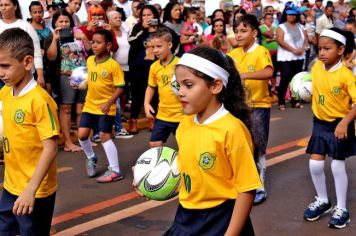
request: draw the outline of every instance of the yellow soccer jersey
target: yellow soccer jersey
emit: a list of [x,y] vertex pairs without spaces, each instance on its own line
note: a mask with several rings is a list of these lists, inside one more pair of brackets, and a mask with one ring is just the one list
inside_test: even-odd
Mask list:
[[312,68],[311,72],[312,76],[312,89],[313,93],[312,100],[312,109],[314,114],[318,119],[331,122],[338,118],[343,118],[348,114],[351,108],[351,103],[356,104],[356,79],[351,70],[350,70],[344,65],[339,65],[338,69],[329,71],[325,70],[322,62],[318,60],[317,61]]
[[[110,57],[108,57],[105,61],[100,63],[96,63],[95,56],[91,56],[87,59],[88,77],[88,91],[86,96],[85,103],[83,108],[83,112],[99,115],[104,115],[100,108],[100,106],[106,103],[112,96],[116,88],[120,87],[124,87],[125,83],[124,78],[124,74],[119,64],[115,60]],[[108,115],[115,116],[116,112],[116,102],[110,108]]]
[[183,109],[181,104],[177,96],[173,92],[171,88],[171,80],[174,73],[175,66],[180,59],[177,57],[173,57],[170,63],[165,66],[161,65],[159,60],[156,61],[151,65],[149,74],[148,85],[152,87],[158,87],[159,100],[157,116],[155,117],[158,119],[171,122],[179,122],[183,115],[182,111]]
[[[12,88],[7,86],[3,87],[0,91],[0,100],[3,101],[3,108],[2,112],[4,127],[3,147],[4,155],[5,167],[4,188],[13,195],[19,195],[24,191],[33,175],[43,149],[41,141],[55,136],[59,135],[59,125],[57,113],[57,105],[44,89],[37,85],[27,93],[16,97],[12,95]],[[46,197],[54,193],[57,189],[56,162],[53,162],[48,172],[37,191],[35,197],[40,198]]]
[[[273,68],[273,65],[270,56],[269,51],[264,47],[260,45],[256,44],[257,47],[253,49],[249,52],[244,52],[242,48],[237,48],[227,54],[235,61],[235,65],[239,73],[255,72],[256,71],[262,70],[269,66]],[[257,108],[267,108],[271,107],[271,100],[269,92],[268,84],[268,80],[253,80],[249,79],[244,81],[245,86],[247,91],[247,102],[250,107]]]
[[189,116],[183,118],[177,130],[177,141],[179,149],[178,161],[182,182],[179,194],[179,200],[184,208],[193,209],[204,209],[214,207],[229,199],[236,199],[239,193],[256,189],[262,186],[255,163],[253,159],[253,148],[250,133],[241,121],[229,113],[208,124],[195,124],[193,116]]

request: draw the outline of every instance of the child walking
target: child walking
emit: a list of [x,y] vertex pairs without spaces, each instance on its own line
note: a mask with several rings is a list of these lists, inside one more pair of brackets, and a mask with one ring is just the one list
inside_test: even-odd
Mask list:
[[3,104],[2,113],[4,125],[3,144],[5,167],[4,187],[0,201],[0,235],[49,235],[54,207],[57,187],[56,160],[58,146],[59,124],[57,116],[57,105],[50,96],[34,79],[31,72],[34,61],[34,48],[32,39],[26,32],[18,28],[13,28],[4,31],[0,36],[0,78],[6,85],[0,91],[0,99]]
[[[252,110],[252,133],[258,145],[255,146],[255,154],[258,158],[258,163],[257,163],[262,183],[265,183],[266,163],[266,150],[268,141],[270,116],[271,100],[269,89],[269,79],[272,78],[273,72],[273,66],[268,49],[256,43],[256,37],[260,34],[258,21],[254,15],[244,15],[241,19],[235,30],[238,47],[228,54],[230,56],[234,59],[236,67],[239,72],[247,91],[247,103]],[[261,203],[267,199],[267,193],[265,187],[263,187],[257,190],[254,203],[257,204]]]
[[243,87],[238,73],[231,58],[216,50],[208,47],[198,47],[184,54],[177,64],[175,71],[179,99],[183,107],[184,116],[177,130],[177,141],[179,149],[178,164],[182,178],[182,182],[179,194],[179,206],[172,226],[164,235],[254,235],[252,224],[249,217],[255,195],[255,190],[262,187],[253,157],[252,139],[249,131],[250,125],[249,109],[244,100],[245,96]]
[[108,171],[96,179],[98,183],[106,183],[120,180],[124,178],[120,170],[117,148],[111,138],[111,134],[114,122],[116,111],[116,100],[123,91],[124,84],[124,75],[122,70],[118,63],[110,56],[110,50],[113,38],[111,32],[104,30],[99,30],[94,33],[92,41],[92,50],[94,55],[88,58],[87,62],[88,72],[88,92],[86,97],[78,131],[79,142],[87,157],[86,168],[88,177],[96,177],[97,157],[93,150],[91,142],[89,138],[90,130],[97,124],[100,134],[100,139],[109,162]]
[[146,117],[153,120],[155,111],[150,103],[158,86],[158,92],[159,100],[158,109],[150,141],[150,147],[162,146],[172,132],[175,136],[175,132],[183,115],[182,110],[182,106],[178,98],[173,92],[171,88],[171,82],[175,67],[179,59],[180,58],[174,56],[171,52],[172,42],[172,35],[168,29],[164,28],[159,28],[151,37],[151,41],[153,45],[153,50],[158,60],[151,65],[149,74],[148,83],[145,96],[144,105]]
[[[312,102],[312,110],[314,115],[313,122],[313,131],[306,152],[311,154],[309,163],[309,167],[313,183],[317,193],[316,200],[309,205],[304,213],[304,218],[308,221],[314,221],[320,218],[323,213],[329,213],[332,209],[332,215],[329,221],[329,227],[339,228],[343,228],[350,222],[350,218],[346,203],[347,197],[348,179],[345,166],[345,158],[356,154],[356,143],[354,123],[356,116],[356,80],[353,74],[342,61],[343,56],[353,51],[355,45],[352,33],[335,28],[331,28],[321,32],[318,44],[319,50],[319,58],[311,69],[312,79],[312,89],[313,93]],[[333,208],[327,193],[326,182],[324,170],[325,156],[327,155],[332,159],[331,168],[335,184],[337,202],[335,207]]]

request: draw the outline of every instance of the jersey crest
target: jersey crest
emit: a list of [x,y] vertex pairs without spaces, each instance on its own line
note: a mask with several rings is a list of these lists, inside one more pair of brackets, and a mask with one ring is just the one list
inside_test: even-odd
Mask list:
[[213,155],[208,152],[207,152],[200,154],[200,159],[199,164],[202,169],[206,170],[211,169],[214,165],[215,159],[216,159]]
[[15,111],[14,119],[17,124],[23,123],[24,121],[25,115],[24,111],[23,111],[20,109],[19,109]]

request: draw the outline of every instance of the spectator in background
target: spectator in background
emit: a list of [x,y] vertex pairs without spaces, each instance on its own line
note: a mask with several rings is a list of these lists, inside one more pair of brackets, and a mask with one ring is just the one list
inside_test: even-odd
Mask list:
[[44,47],[44,40],[48,37],[51,32],[46,26],[45,28],[43,17],[44,13],[44,9],[42,5],[39,1],[33,1],[30,3],[29,10],[31,18],[31,24],[37,33],[38,37],[39,37],[41,50],[41,54],[43,58],[43,71],[45,82],[45,88],[47,92],[51,95],[52,95],[52,91],[51,80],[52,78],[50,70],[49,63],[47,57],[43,54],[45,54],[43,49]]
[[343,12],[347,12],[351,9],[350,8],[349,4],[344,2],[344,0],[339,0],[333,4],[334,6],[334,16],[337,20],[339,18],[340,14],[345,13]]
[[182,45],[185,52],[189,52],[189,51],[197,46],[200,42],[197,25],[197,15],[196,11],[192,8],[187,8],[185,12],[185,20],[184,25],[180,34],[181,35],[180,40],[180,44]]
[[338,18],[335,18],[334,25],[334,27],[338,28],[342,30],[344,29],[346,21],[348,14],[348,12],[340,12]]
[[205,9],[205,7],[202,6],[198,8],[198,22],[202,28],[203,30],[203,31],[209,26],[208,23],[207,24],[205,17],[206,19],[205,12],[206,14]]
[[172,1],[168,3],[164,9],[163,22],[164,25],[171,29],[179,36],[181,36],[182,29],[184,24],[181,8],[180,4],[176,1]]
[[[286,7],[285,13],[282,18],[281,23],[277,31],[276,39],[279,46],[277,52],[277,60],[279,64],[279,68],[281,75],[281,80],[279,86],[278,94],[278,98],[279,110],[284,111],[286,108],[285,102],[285,98],[287,90],[289,83],[295,74],[300,73],[303,69],[303,65],[305,57],[305,52],[307,48],[308,44],[307,34],[303,28],[299,23],[300,18],[300,14],[297,8],[293,6]],[[291,102],[293,108],[301,108],[303,107],[297,99],[292,98]]]
[[103,8],[107,15],[108,12],[116,10],[116,6],[117,7],[114,3],[113,0],[102,0],[100,4]]
[[131,6],[131,14],[127,17],[126,21],[125,21],[129,29],[129,32],[131,32],[134,26],[138,21],[139,18],[141,5],[140,0],[133,0]]
[[131,15],[131,11],[130,7],[129,0],[114,0],[114,2],[118,7],[123,8],[125,14],[125,18],[126,18]]
[[229,48],[229,43],[226,36],[226,26],[223,20],[219,19],[218,19],[214,21],[213,20],[212,28],[212,32],[211,34],[206,36],[208,43],[209,46],[222,52],[226,54],[228,52]]
[[[27,22],[22,19],[22,15],[20,6],[18,0],[0,0],[0,11],[1,15],[0,24],[0,33],[7,29],[12,28],[20,28],[27,32],[31,37],[33,41],[34,45],[34,66],[36,70],[37,76],[37,82],[43,87],[45,86],[45,82],[43,72],[43,63],[41,51],[40,42],[37,34],[33,27]],[[5,84],[0,80],[0,89]]]
[[324,12],[324,8],[322,2],[324,1],[322,0],[315,0],[315,3],[313,8],[312,9],[315,13],[315,17],[316,21],[320,16],[322,16]]
[[109,22],[116,36],[116,40],[119,47],[117,52],[113,53],[113,59],[119,63],[124,73],[125,86],[124,91],[121,95],[117,101],[117,107],[115,119],[114,123],[115,133],[115,138],[132,138],[133,136],[129,134],[123,126],[121,121],[122,117],[122,113],[121,112],[127,99],[129,98],[130,90],[129,71],[128,58],[130,46],[128,42],[128,33],[122,25],[122,23],[125,19],[125,14],[122,9],[121,12],[115,11],[111,11],[107,14]]
[[68,3],[67,8],[66,6],[66,11],[71,15],[75,26],[80,27],[82,26],[79,18],[76,14],[80,9],[82,4],[82,0],[69,0]]
[[234,12],[233,17],[233,25],[228,29],[227,38],[228,41],[230,46],[233,48],[239,47],[235,36],[235,30],[238,22],[243,16],[247,14],[245,10],[241,8],[239,8]]
[[[211,19],[212,21],[211,24],[214,20],[221,19],[225,21],[225,18],[224,13],[222,9],[216,9],[213,13]],[[211,34],[212,29],[212,25],[210,25],[204,30],[204,34],[207,35]]]
[[157,3],[153,4],[153,5],[157,10],[159,13],[161,22],[163,22],[163,11],[161,5]]
[[47,7],[48,16],[45,20],[45,26],[53,32],[54,29],[52,27],[52,20],[53,16],[57,11],[58,13],[59,7],[59,6],[55,4],[51,4],[47,5]]
[[324,29],[332,28],[334,25],[334,19],[333,15],[334,11],[334,6],[331,4],[330,4],[325,7],[325,9],[324,14],[316,20],[316,42],[320,41],[319,40],[319,36]]

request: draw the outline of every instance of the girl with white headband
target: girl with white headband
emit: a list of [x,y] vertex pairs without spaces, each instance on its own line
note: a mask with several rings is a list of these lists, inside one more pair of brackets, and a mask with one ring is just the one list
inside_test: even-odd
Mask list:
[[[312,89],[313,93],[312,104],[312,109],[314,114],[312,135],[310,139],[306,152],[311,154],[309,163],[309,167],[313,183],[317,193],[316,200],[309,205],[304,213],[304,218],[308,221],[315,221],[324,213],[333,212],[329,221],[329,227],[340,228],[344,228],[350,221],[349,213],[346,204],[348,183],[348,179],[345,166],[345,158],[356,154],[356,143],[354,121],[356,117],[356,79],[353,74],[345,65],[342,59],[345,54],[352,52],[355,45],[352,33],[335,28],[331,28],[321,32],[318,44],[319,48],[318,60],[311,69],[312,79]],[[337,202],[334,209],[328,197],[324,169],[325,157],[327,154],[332,159],[331,168],[335,184]]]
[[178,164],[182,178],[182,182],[179,194],[179,206],[172,227],[164,235],[254,235],[252,224],[249,215],[252,207],[256,189],[262,186],[253,156],[253,142],[249,131],[250,125],[249,109],[245,102],[245,93],[238,73],[231,58],[214,49],[206,47],[198,47],[183,55],[177,64],[175,71],[176,81],[173,83],[183,107],[183,111],[186,115],[179,124],[176,137],[179,149]]

